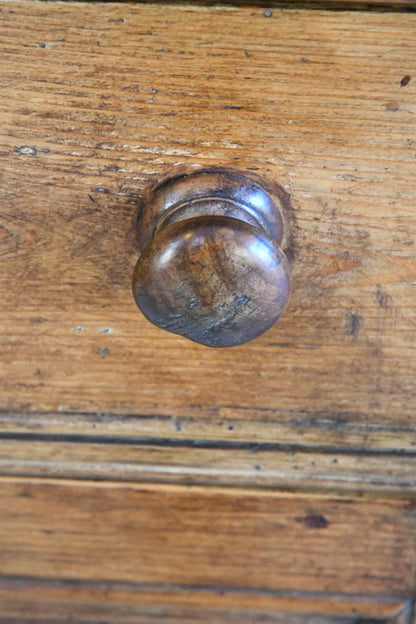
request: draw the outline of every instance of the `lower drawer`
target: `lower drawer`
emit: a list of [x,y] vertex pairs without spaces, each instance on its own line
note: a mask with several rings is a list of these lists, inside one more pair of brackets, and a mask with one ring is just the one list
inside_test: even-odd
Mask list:
[[[2,478],[0,493],[1,604],[3,617],[36,617],[43,622],[51,618],[76,621],[152,622],[161,620],[169,622],[267,621],[276,622],[356,622],[357,612],[363,617],[392,622],[407,621],[415,562],[412,547],[415,531],[414,509],[410,501],[284,493],[263,489],[140,484],[16,478]],[[311,619],[311,613],[320,613],[320,620]]]

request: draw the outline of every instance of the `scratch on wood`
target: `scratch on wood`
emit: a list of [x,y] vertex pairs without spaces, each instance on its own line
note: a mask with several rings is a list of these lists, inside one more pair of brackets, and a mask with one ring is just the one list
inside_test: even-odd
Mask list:
[[380,307],[381,308],[385,309],[389,307],[392,301],[392,297],[387,293],[383,291],[381,285],[377,284],[376,289],[376,296],[378,303]]
[[348,312],[345,324],[345,333],[352,336],[354,341],[356,341],[358,337],[359,330],[363,319],[358,313],[354,312]]

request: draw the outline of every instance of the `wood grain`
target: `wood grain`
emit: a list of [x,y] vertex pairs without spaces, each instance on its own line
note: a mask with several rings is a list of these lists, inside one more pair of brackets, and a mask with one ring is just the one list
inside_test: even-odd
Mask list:
[[317,621],[321,624],[368,624],[376,621],[380,624],[409,624],[410,603],[389,597],[376,597],[336,595],[296,592],[252,592],[248,594],[235,590],[219,590],[164,587],[145,587],[133,583],[73,582],[62,580],[34,579],[26,578],[0,579],[0,599],[2,606],[1,624],[14,624],[17,620],[29,624],[61,624],[70,618],[73,624],[102,621],[120,624],[145,624],[162,621],[171,624],[190,622],[201,624],[216,624],[223,622],[243,624],[257,622],[269,622],[273,624],[310,624]]
[[3,478],[1,482],[1,570],[2,576],[140,583],[146,585],[170,585],[200,588],[242,588],[243,594],[252,591],[286,590],[396,596],[406,598],[411,594],[416,563],[413,547],[415,530],[414,504],[409,501],[362,500],[358,498],[283,494],[276,492],[235,488],[213,488],[85,482]]
[[279,420],[277,410],[255,410],[240,408],[236,404],[221,408],[215,406],[204,416],[195,417],[181,416],[177,417],[152,414],[89,412],[42,412],[0,411],[0,439],[28,439],[32,436],[41,440],[58,440],[60,435],[75,441],[90,441],[97,437],[109,443],[118,438],[125,440],[159,440],[162,446],[171,440],[188,444],[200,441],[219,445],[246,443],[256,445],[272,444],[276,449],[336,452],[347,452],[359,454],[405,454],[411,457],[416,447],[416,431],[414,427],[369,424],[358,419],[357,414],[316,412],[293,413],[291,420]]
[[[347,624],[371,622],[409,624],[416,566],[415,532],[416,390],[416,190],[413,182],[416,163],[416,14],[285,10],[243,6],[7,2],[0,0],[0,286],[0,475],[0,535],[0,622],[166,622],[170,624],[266,621],[289,624]],[[217,353],[156,330],[137,313],[130,291],[131,274],[138,257],[134,228],[139,197],[146,187],[177,168],[194,164],[234,168],[280,183],[289,197],[285,216],[292,232],[284,248],[291,262],[295,292],[281,324],[250,345]]]
[[[345,10],[374,11],[410,11],[415,10],[416,6],[415,0],[270,0],[266,3],[262,0],[235,0],[231,2],[228,0],[185,0],[182,4],[190,4],[204,6],[214,6],[225,5],[237,7],[248,7],[252,8],[257,6],[262,8],[267,17],[271,17],[270,13],[273,8],[280,9],[284,8],[297,9],[306,9]],[[143,3],[167,5],[174,3],[167,0],[140,0]],[[87,2],[94,2],[94,0],[84,0]]]
[[[401,87],[403,76],[416,76],[415,37],[416,15],[275,11],[270,19],[258,8],[219,8],[148,5],[86,5],[2,2],[1,7],[1,146],[2,300],[0,321],[2,364],[0,394],[4,411],[90,412],[216,419],[221,412],[233,417],[243,413],[247,422],[270,418],[285,423],[297,418],[338,420],[378,427],[413,428],[416,403],[415,316],[415,143],[416,79]],[[136,312],[130,291],[131,272],[138,256],[133,237],[136,199],[144,187],[180,162],[233,166],[248,171],[255,169],[270,180],[280,182],[291,196],[293,239],[291,249],[294,288],[291,304],[278,326],[250,345],[215,353],[154,329]],[[243,25],[250,22],[250,40],[241,37]]]
[[0,454],[0,472],[4,475],[28,475],[44,477],[150,482],[261,487],[295,490],[345,492],[365,494],[376,492],[380,495],[408,496],[416,493],[416,459],[414,455],[385,453],[340,452],[338,448],[313,450],[307,448],[294,450],[283,445],[248,443],[224,443],[213,440],[193,440],[188,442],[179,440],[115,438],[56,436],[49,437],[33,434],[22,437],[2,437]]
[[113,414],[0,413],[0,472],[4,474],[120,480],[171,482],[189,484],[244,485],[309,490],[332,490],[364,493],[373,492],[406,496],[415,490],[416,458],[415,454],[416,430],[391,427],[378,427],[338,420],[298,418],[286,423],[277,421],[267,415],[255,420],[243,417],[244,411],[239,411],[239,419],[235,409],[222,411],[209,418],[183,418]]

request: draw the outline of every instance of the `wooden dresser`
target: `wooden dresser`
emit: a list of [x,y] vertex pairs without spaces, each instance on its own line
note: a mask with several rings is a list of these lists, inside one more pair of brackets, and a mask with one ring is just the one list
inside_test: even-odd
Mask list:
[[[415,2],[365,4],[287,5],[180,3],[79,3],[0,0],[0,329],[0,624],[411,624],[416,570],[416,10]],[[177,168],[192,165],[229,168],[279,184],[287,196],[286,216],[290,232],[285,250],[291,264],[293,292],[284,316],[266,334],[243,346],[212,350],[154,327],[136,310],[131,291],[131,273],[139,255],[135,233],[138,201],[146,188]]]

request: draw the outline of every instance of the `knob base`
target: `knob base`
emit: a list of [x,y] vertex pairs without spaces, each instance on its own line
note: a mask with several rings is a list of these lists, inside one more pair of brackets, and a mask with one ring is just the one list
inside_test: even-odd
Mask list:
[[230,172],[214,169],[200,169],[169,178],[150,189],[143,199],[138,227],[138,242],[142,252],[160,229],[175,222],[199,216],[224,216],[238,219],[259,228],[276,241],[279,246],[283,241],[284,225],[280,201],[277,197],[273,197],[258,183],[237,172]]

